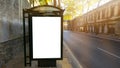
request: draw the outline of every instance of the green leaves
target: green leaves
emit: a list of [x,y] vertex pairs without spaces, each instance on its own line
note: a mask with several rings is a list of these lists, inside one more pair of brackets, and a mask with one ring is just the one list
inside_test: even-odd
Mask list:
[[47,0],[39,0],[40,5],[48,5],[48,4]]

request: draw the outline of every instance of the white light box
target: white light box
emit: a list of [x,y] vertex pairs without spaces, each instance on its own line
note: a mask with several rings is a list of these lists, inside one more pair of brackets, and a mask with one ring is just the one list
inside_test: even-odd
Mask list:
[[46,17],[32,16],[32,34],[33,50],[33,59],[40,59],[55,58],[61,58],[61,17]]

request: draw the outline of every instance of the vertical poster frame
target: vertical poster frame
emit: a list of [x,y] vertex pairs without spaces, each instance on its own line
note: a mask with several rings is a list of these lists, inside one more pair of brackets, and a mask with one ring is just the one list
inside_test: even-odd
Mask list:
[[[30,13],[30,17],[29,28],[30,32],[29,30],[29,37],[31,49],[30,53],[31,51],[31,57],[29,57],[33,60],[62,60],[63,58],[63,16],[61,15],[42,15],[38,13],[36,14],[37,13],[31,14]],[[60,40],[61,46],[60,44],[61,48],[60,50],[62,51],[60,51],[61,53],[61,57],[59,58],[33,58],[33,36],[32,25],[33,21],[32,23],[32,18],[33,16],[38,17],[61,17],[61,26],[60,24],[61,28],[61,36]],[[53,25],[54,25],[54,24],[53,23]]]

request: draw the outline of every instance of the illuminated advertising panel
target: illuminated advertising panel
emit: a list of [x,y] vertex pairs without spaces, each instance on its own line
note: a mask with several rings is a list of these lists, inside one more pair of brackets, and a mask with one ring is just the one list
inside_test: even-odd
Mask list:
[[32,54],[33,52],[32,58],[35,59],[47,59],[52,58],[57,59],[61,58],[61,18],[60,16],[56,17],[55,16],[51,17],[44,17],[36,16],[32,16]]

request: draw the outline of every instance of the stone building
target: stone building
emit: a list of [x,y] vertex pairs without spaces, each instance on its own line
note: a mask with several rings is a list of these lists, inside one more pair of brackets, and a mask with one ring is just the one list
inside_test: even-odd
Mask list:
[[74,19],[70,21],[69,25],[72,25],[72,28],[70,28],[71,30],[78,29],[79,31],[90,32],[95,33],[110,34],[120,35],[120,29],[119,31],[120,27],[120,0],[115,0],[111,1],[97,8],[92,10],[93,11],[90,11],[87,13],[81,16],[79,16]]

